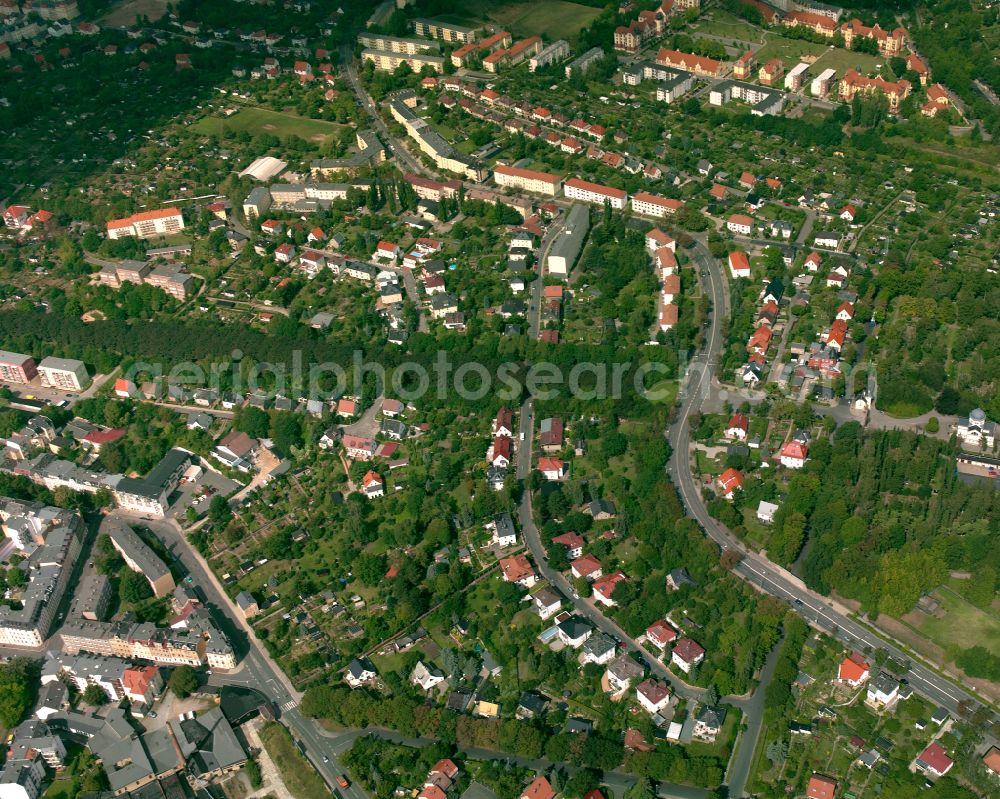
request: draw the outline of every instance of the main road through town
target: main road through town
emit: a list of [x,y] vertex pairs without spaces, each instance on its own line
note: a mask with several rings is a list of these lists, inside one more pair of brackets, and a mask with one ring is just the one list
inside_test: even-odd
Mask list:
[[[236,669],[230,672],[217,671],[209,676],[209,683],[216,686],[228,685],[255,689],[271,700],[281,720],[301,744],[305,754],[333,792],[336,785],[336,777],[346,771],[337,760],[333,742],[317,722],[304,716],[296,707],[301,697],[237,611],[214,573],[203,558],[190,544],[174,520],[153,521],[145,519],[144,523],[180,562],[204,595],[207,604],[214,607],[237,651],[243,656]],[[344,799],[368,799],[367,793],[353,783],[348,789],[335,788]]]

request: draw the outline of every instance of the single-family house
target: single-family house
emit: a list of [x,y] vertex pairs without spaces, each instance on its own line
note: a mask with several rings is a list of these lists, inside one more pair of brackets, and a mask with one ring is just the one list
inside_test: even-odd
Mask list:
[[688,673],[704,660],[705,650],[698,644],[694,641],[688,638],[683,638],[676,643],[673,649],[670,661],[684,672]]

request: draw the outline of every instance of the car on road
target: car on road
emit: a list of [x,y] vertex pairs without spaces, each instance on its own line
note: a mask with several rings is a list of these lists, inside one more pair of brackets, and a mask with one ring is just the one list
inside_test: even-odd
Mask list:
[[327,756],[323,756],[323,758],[322,758],[324,763],[329,763],[329,759]]
[[339,773],[336,778],[336,782],[340,788],[344,789],[348,788],[350,784],[345,775]]

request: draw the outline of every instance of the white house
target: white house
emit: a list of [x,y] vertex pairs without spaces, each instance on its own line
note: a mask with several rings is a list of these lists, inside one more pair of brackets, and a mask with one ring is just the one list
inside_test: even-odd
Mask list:
[[641,677],[644,672],[643,667],[627,654],[623,654],[607,666],[605,674],[609,692],[613,694],[621,693],[629,688],[632,681]]
[[969,417],[959,419],[956,426],[956,434],[958,438],[965,447],[977,449],[990,449],[994,448],[996,424],[988,419],[984,410],[978,407],[970,412]]
[[866,695],[866,703],[878,709],[889,709],[895,705],[899,698],[900,685],[897,679],[884,672],[881,672],[869,682]]
[[442,673],[432,666],[426,666],[422,660],[418,662],[411,675],[410,682],[419,687],[424,691],[428,691],[445,681],[445,677]]
[[561,608],[561,599],[553,590],[546,588],[542,588],[531,597],[534,604],[536,612],[541,620],[547,620],[559,612]]
[[670,687],[666,684],[650,678],[645,680],[637,686],[636,696],[640,705],[651,714],[658,713],[669,705],[670,697]]
[[345,673],[345,680],[350,687],[355,688],[359,688],[375,680],[377,673],[373,665],[365,658],[355,658],[350,663]]
[[773,521],[774,515],[780,507],[778,505],[762,500],[759,504],[757,511],[757,517],[760,522],[764,524],[771,524]]
[[739,278],[750,278],[751,273],[749,260],[746,253],[738,251],[729,253],[728,260],[731,275],[734,279]]
[[557,635],[559,639],[564,645],[574,649],[580,648],[593,632],[593,627],[580,616],[573,615],[556,625],[558,630]]
[[512,519],[509,513],[495,515],[488,526],[493,532],[491,543],[503,548],[513,546],[517,541],[517,533]]
[[748,216],[740,214],[732,214],[727,221],[727,230],[738,235],[749,236],[753,228],[753,219]]
[[684,672],[688,673],[696,666],[704,660],[705,650],[698,644],[689,638],[684,638],[677,642],[672,652],[671,661],[674,664]]

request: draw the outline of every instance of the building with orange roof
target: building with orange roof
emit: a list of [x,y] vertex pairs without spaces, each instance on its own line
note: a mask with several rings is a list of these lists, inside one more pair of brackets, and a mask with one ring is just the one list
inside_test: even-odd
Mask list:
[[845,74],[839,85],[839,94],[841,99],[846,102],[851,102],[857,93],[867,96],[877,93],[881,93],[888,99],[889,109],[892,113],[897,113],[901,104],[909,95],[911,88],[909,81],[902,79],[895,82],[887,81],[881,78],[870,78],[860,75],[856,70],[850,69]]
[[728,468],[718,477],[718,483],[723,495],[727,499],[732,499],[736,490],[742,487],[744,480],[743,473],[734,468]]
[[930,73],[926,63],[917,55],[911,52],[907,59],[907,70],[917,73],[919,76],[921,85],[926,86],[929,79]]
[[731,275],[733,279],[744,278],[750,278],[751,274],[751,270],[749,260],[747,254],[741,251],[734,251],[729,253],[728,262]]
[[844,39],[845,46],[849,49],[853,49],[855,41],[859,39],[875,40],[880,54],[887,58],[900,55],[908,37],[908,32],[902,27],[895,28],[891,33],[881,28],[877,23],[871,27],[865,26],[858,18],[854,18],[842,24],[840,29]]
[[607,201],[616,210],[624,209],[628,196],[624,190],[590,182],[577,178],[572,178],[565,181],[564,186],[564,193],[567,198],[595,204],[602,205]]
[[838,785],[836,781],[831,778],[817,774],[813,774],[810,779],[807,785],[806,796],[810,799],[834,799]]
[[940,111],[945,110],[952,105],[951,98],[944,86],[940,83],[936,83],[927,88],[927,93],[928,101],[921,109],[921,114],[928,117],[934,117]]
[[499,560],[502,578],[505,582],[517,584],[527,588],[532,587],[537,580],[533,567],[525,555],[519,554]]
[[787,27],[802,27],[826,38],[832,38],[837,32],[836,20],[823,14],[807,11],[797,10],[787,13],[782,20],[782,24]]
[[532,170],[498,164],[494,168],[494,181],[498,186],[515,188],[520,190],[552,196],[557,196],[562,188],[562,179],[558,175]]
[[784,73],[784,66],[781,59],[773,58],[761,67],[758,73],[758,78],[761,84],[767,86],[772,86],[781,78]]
[[182,212],[177,207],[171,207],[162,209],[138,213],[126,218],[111,220],[106,225],[108,239],[116,239],[128,237],[136,237],[144,239],[176,233],[185,228]]
[[853,652],[844,658],[839,667],[838,672],[838,681],[849,685],[856,688],[866,682],[870,675],[870,666],[860,653]]
[[662,197],[645,192],[638,192],[631,196],[631,208],[637,214],[659,218],[676,214],[679,209],[683,207],[683,203],[679,200]]
[[518,799],[554,799],[556,794],[548,780],[543,776],[538,776],[527,786]]
[[675,50],[663,48],[658,51],[656,63],[661,65],[691,72],[702,77],[721,77],[724,70],[724,62]]
[[734,78],[741,80],[749,79],[752,75],[757,63],[754,51],[751,50],[746,52],[734,62],[733,71]]

